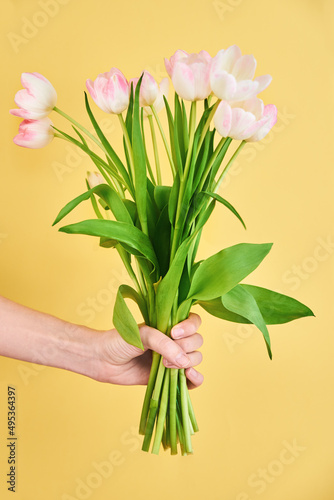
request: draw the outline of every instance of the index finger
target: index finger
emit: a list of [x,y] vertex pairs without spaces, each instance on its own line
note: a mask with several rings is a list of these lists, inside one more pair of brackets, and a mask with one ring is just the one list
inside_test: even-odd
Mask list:
[[200,326],[202,321],[199,315],[195,313],[190,313],[189,317],[185,320],[174,326],[171,331],[171,335],[173,339],[178,339],[190,336],[194,334]]

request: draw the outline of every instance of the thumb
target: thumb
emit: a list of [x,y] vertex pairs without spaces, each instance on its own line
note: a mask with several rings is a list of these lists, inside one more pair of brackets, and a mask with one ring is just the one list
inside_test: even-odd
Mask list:
[[143,325],[139,328],[142,341],[145,349],[150,349],[162,355],[168,361],[172,364],[180,367],[181,368],[185,368],[190,364],[190,360],[187,355],[179,345],[166,335],[158,330],[153,328],[146,325]]

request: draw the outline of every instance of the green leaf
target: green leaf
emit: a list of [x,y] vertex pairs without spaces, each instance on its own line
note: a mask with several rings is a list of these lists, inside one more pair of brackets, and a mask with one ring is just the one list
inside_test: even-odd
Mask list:
[[157,205],[160,211],[168,204],[171,191],[171,187],[169,186],[161,186],[159,185],[154,187],[154,198]]
[[161,275],[164,276],[167,272],[169,267],[170,253],[170,242],[171,226],[168,215],[168,208],[166,204],[163,209],[156,225],[152,243],[156,253],[159,262],[160,270]]
[[138,214],[142,229],[145,234],[148,234],[147,223],[147,185],[146,162],[145,150],[140,126],[139,99],[140,88],[143,76],[142,74],[136,87],[134,103],[132,130],[132,137],[133,155],[135,175],[135,195]]
[[267,325],[274,324],[281,324],[289,322],[302,317],[314,316],[314,313],[305,305],[293,298],[264,288],[246,284],[239,285],[252,295],[256,301],[259,307],[263,317]]
[[166,111],[168,120],[169,131],[171,148],[172,156],[175,167],[176,166],[178,173],[180,173],[180,169],[182,165],[182,163],[179,149],[180,148],[176,149],[174,133],[174,121],[172,113],[168,102],[165,96],[163,96]]
[[216,193],[212,193],[207,191],[203,191],[203,193],[217,200],[218,201],[230,210],[239,220],[242,224],[245,229],[246,229],[246,226],[243,220],[235,208],[226,200]]
[[222,302],[225,307],[232,312],[246,318],[258,328],[262,332],[267,348],[270,359],[272,359],[272,355],[270,341],[269,333],[261,312],[254,297],[244,288],[240,286],[236,286],[222,297]]
[[118,245],[119,243],[117,240],[104,237],[101,237],[100,240],[99,246],[100,246],[103,248],[112,248],[116,247],[117,243]]
[[220,167],[229,147],[232,142],[232,138],[227,138],[223,145],[223,146],[217,157],[214,162],[211,168],[210,175],[210,182],[214,181],[214,179]]
[[188,295],[188,299],[192,298],[205,301],[210,300],[223,295],[230,290],[253,271],[254,271],[269,252],[273,244],[251,244],[243,243],[222,250],[214,255],[203,261],[194,274],[190,290]]
[[214,130],[213,131],[209,131],[205,137],[201,150],[203,152],[201,157],[200,153],[198,157],[199,162],[196,166],[196,170],[194,179],[193,184],[193,194],[198,186],[206,166],[208,161],[209,153],[211,150],[211,155],[213,150]]
[[139,295],[137,291],[132,288],[131,286],[123,284],[119,288],[119,290],[121,294],[124,299],[129,298],[135,302],[138,306],[141,312],[144,319],[145,323],[148,323],[149,320],[147,308],[145,300]]
[[167,273],[157,287],[156,298],[157,323],[157,327],[161,332],[166,332],[174,300],[178,289],[189,248],[193,238],[189,237],[182,243],[178,249]]
[[106,184],[100,184],[80,195],[65,205],[56,218],[53,225],[57,224],[77,206],[83,201],[89,200],[94,193],[101,198],[108,206],[113,213],[116,219],[121,222],[125,222],[132,225],[132,219],[123,201],[120,197],[116,191]]
[[189,142],[189,135],[187,119],[187,115],[185,105],[183,99],[181,100],[182,106],[182,117],[183,131],[183,135],[185,150],[186,151],[188,150]]
[[179,172],[183,172],[183,170],[185,159],[185,147],[183,133],[183,128],[182,111],[178,95],[175,92],[175,98],[174,121],[174,143],[177,154],[180,156],[181,162],[179,166],[180,167]]
[[169,219],[172,225],[174,225],[177,207],[178,198],[179,194],[180,186],[180,177],[178,173],[175,176],[169,199],[168,207]]
[[112,147],[99,126],[91,110],[86,91],[85,94],[85,103],[87,112],[95,130],[102,144],[110,157],[112,161],[116,166],[124,180],[129,189],[131,190],[131,184],[130,179],[125,167],[120,159]]
[[206,311],[210,314],[218,318],[232,322],[239,323],[249,323],[251,322],[244,317],[234,313],[225,308],[220,297],[208,301],[198,301],[197,303]]
[[108,238],[117,240],[121,243],[127,245],[126,249],[130,248],[135,250],[133,253],[137,255],[137,251],[148,260],[158,269],[159,269],[158,261],[150,240],[142,231],[132,225],[122,222],[106,220],[87,220],[59,228],[59,231],[71,234],[81,234]]
[[116,300],[113,313],[113,321],[114,325],[118,332],[125,341],[130,344],[143,350],[145,349],[142,343],[138,326],[127,305],[122,295],[121,289],[119,288],[117,293]]
[[[263,288],[251,285],[242,284],[236,285],[248,291],[255,299],[260,310],[264,320],[267,325],[281,324],[289,322],[303,317],[314,316],[313,312],[306,306],[295,299],[285,295]],[[251,323],[247,319],[239,315],[233,313],[225,308],[222,302],[222,297],[218,297],[209,301],[198,301],[198,304],[209,313],[218,318],[237,323]]]

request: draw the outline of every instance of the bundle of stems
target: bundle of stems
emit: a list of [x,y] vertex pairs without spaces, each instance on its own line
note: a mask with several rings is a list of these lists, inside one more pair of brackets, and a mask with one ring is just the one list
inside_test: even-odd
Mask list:
[[[214,316],[230,321],[255,324],[263,334],[270,357],[271,350],[267,324],[281,323],[312,314],[310,310],[295,300],[260,287],[238,284],[257,267],[270,250],[271,244],[239,244],[225,249],[203,261],[196,262],[196,256],[203,228],[218,201],[245,225],[243,219],[232,205],[218,194],[222,181],[245,144],[243,139],[225,161],[232,139],[226,136],[215,141],[215,128],[211,129],[211,124],[220,100],[211,103],[211,96],[203,101],[204,105],[197,120],[198,104],[193,100],[188,113],[183,100],[175,93],[173,112],[168,102],[164,98],[169,132],[168,139],[153,105],[148,120],[154,155],[155,168],[152,167],[147,148],[148,138],[143,111],[139,102],[141,78],[135,90],[131,89],[130,101],[125,118],[118,114],[123,134],[125,161],[121,160],[107,139],[94,116],[86,94],[85,102],[88,115],[96,133],[94,135],[58,108],[53,109],[72,123],[76,138],[55,127],[55,135],[74,144],[89,155],[103,179],[94,186],[87,182],[87,190],[69,203],[61,210],[54,224],[61,220],[82,201],[90,199],[97,218],[65,226],[59,230],[67,233],[92,235],[100,238],[100,246],[107,248],[116,248],[134,285],[121,285],[117,294],[113,317],[114,325],[125,340],[133,345],[143,348],[137,324],[124,299],[132,299],[138,306],[146,324],[156,328],[169,336],[173,326],[188,317],[191,307],[197,303]],[[193,452],[191,436],[199,430],[189,393],[184,369],[166,368],[160,355],[153,351],[152,365],[141,414],[139,431],[144,437],[142,450],[158,454],[162,444],[165,449],[170,448],[171,454],[177,454],[179,443],[182,456]],[[173,179],[172,186],[163,185],[156,131],[161,135]],[[102,155],[95,152],[90,145],[92,141],[102,151]]]

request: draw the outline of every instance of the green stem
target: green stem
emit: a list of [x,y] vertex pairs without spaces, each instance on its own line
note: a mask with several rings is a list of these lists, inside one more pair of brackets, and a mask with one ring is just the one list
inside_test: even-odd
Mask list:
[[193,407],[190,396],[189,390],[187,390],[188,403],[189,415],[190,419],[194,432],[198,432],[199,430]]
[[188,454],[193,452],[192,447],[191,441],[189,412],[188,409],[187,386],[185,373],[184,369],[180,369],[179,374],[181,393],[181,402],[182,418],[183,426],[185,441],[185,448]]
[[178,376],[178,369],[169,369],[170,379],[170,384],[169,407],[169,424],[170,434],[171,454],[173,455],[177,454],[177,444],[176,409],[177,388]]
[[166,417],[168,404],[169,386],[169,376],[168,369],[166,369],[164,379],[162,393],[160,401],[159,409],[159,413],[157,421],[156,431],[152,449],[152,453],[158,455],[160,449],[162,438],[164,427]]
[[54,107],[53,110],[69,121],[83,132],[95,143],[107,154],[106,150],[99,140],[90,132],[78,122],[57,107]]
[[242,141],[234,153],[225,167],[217,181],[214,186],[214,193],[217,193],[222,182],[226,174],[231,167],[236,158],[246,143],[246,141]]
[[127,149],[129,158],[130,168],[130,170],[132,177],[134,183],[135,175],[133,152],[132,147],[128,133],[124,119],[122,115],[123,114],[118,114],[119,119],[121,126]]
[[208,174],[209,174],[211,168],[218,155],[225,143],[227,139],[228,138],[222,137],[216,148],[209,161],[205,169],[200,182],[198,189],[199,192],[201,192]]
[[205,124],[200,137],[197,150],[197,153],[199,153],[204,140],[207,132],[210,126],[211,122],[219,104],[221,101],[222,100],[218,99],[211,111]]
[[190,118],[189,143],[186,160],[185,167],[182,176],[179,194],[178,199],[176,215],[175,222],[175,230],[173,236],[171,251],[171,257],[170,261],[172,262],[178,246],[179,240],[178,242],[181,225],[182,225],[180,219],[183,199],[184,193],[187,183],[189,170],[191,163],[191,159],[194,141],[195,130],[196,126],[196,101],[193,101],[191,105]]
[[150,407],[147,420],[145,431],[145,435],[142,447],[142,451],[148,451],[149,449],[153,431],[159,404],[160,395],[163,381],[166,368],[163,364],[162,360],[162,356],[158,356],[160,357],[159,366],[156,378],[152,396],[150,400]]
[[157,184],[160,185],[162,184],[162,180],[161,173],[159,157],[157,142],[156,137],[153,120],[152,115],[148,115],[148,118],[151,132],[153,148],[154,150],[154,154],[156,167],[157,179]]
[[145,394],[142,410],[140,422],[139,431],[140,434],[145,435],[146,424],[149,411],[151,397],[154,389],[156,377],[159,365],[160,359],[160,355],[153,351],[152,356],[152,363],[148,382]]
[[154,176],[149,159],[147,151],[146,143],[144,126],[143,119],[143,107],[142,109],[141,120],[142,128],[143,142],[145,151],[146,163],[149,175],[153,184],[154,184],[155,187],[157,183],[156,182]]
[[185,439],[180,416],[179,416],[177,412],[176,417],[177,432],[178,434],[180,443],[181,451],[182,456],[186,456],[187,454],[185,446]]
[[151,106],[152,112],[154,116],[156,121],[162,138],[171,167],[173,175],[174,178],[176,174],[176,171],[172,157],[172,155],[163,129],[159,118],[154,106]]
[[140,296],[144,299],[144,297],[141,289],[136,275],[132,267],[126,251],[119,243],[116,247],[117,250],[129,275],[133,281]]

